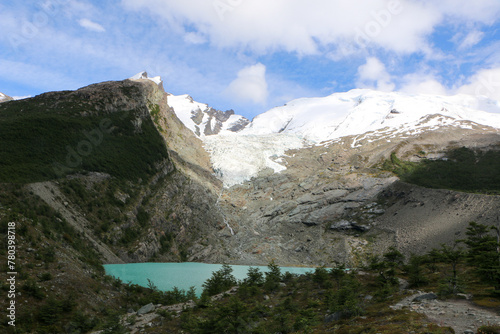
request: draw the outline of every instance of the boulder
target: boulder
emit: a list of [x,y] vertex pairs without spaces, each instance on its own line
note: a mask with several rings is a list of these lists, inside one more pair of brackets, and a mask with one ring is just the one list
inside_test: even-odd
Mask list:
[[413,299],[413,302],[420,302],[424,300],[432,300],[437,299],[438,296],[436,294],[432,293],[429,293],[425,294],[418,296]]
[[142,307],[137,311],[137,315],[143,315],[151,312],[155,310],[155,306],[151,303],[148,304]]

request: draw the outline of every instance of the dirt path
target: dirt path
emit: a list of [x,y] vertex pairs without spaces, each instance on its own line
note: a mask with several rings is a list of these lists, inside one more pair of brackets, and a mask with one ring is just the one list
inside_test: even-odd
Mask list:
[[51,207],[60,213],[68,223],[74,227],[77,231],[81,233],[93,244],[95,248],[101,255],[105,264],[125,263],[117,256],[103,243],[97,240],[88,227],[90,224],[88,220],[79,212],[71,204],[60,191],[58,187],[52,182],[41,182],[39,183],[34,183],[29,185],[30,189]]
[[425,314],[431,321],[439,325],[452,327],[456,334],[469,333],[476,333],[478,328],[483,325],[492,324],[500,325],[500,315],[494,312],[478,307],[468,300],[449,300],[443,301],[435,299],[425,300],[418,302],[413,301],[415,297],[425,294],[420,292],[404,299],[392,307],[394,309],[401,309],[406,308],[413,311]]

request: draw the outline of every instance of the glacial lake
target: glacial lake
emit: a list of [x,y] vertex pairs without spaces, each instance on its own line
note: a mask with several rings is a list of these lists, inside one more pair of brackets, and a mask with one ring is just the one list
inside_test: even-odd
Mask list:
[[[197,296],[202,293],[202,285],[207,279],[211,277],[213,272],[218,270],[223,266],[220,264],[209,264],[189,262],[183,263],[141,263],[119,264],[111,264],[103,265],[107,274],[119,278],[122,282],[135,284],[146,287],[148,286],[148,279],[156,285],[160,291],[168,291],[175,287],[186,290],[187,291],[191,286],[195,287]],[[230,265],[233,269],[232,273],[236,279],[241,280],[245,278],[250,267],[254,267],[259,269],[263,273],[268,271],[267,266]],[[315,268],[291,267],[280,267],[282,273],[289,272],[293,274],[303,274],[314,271]]]

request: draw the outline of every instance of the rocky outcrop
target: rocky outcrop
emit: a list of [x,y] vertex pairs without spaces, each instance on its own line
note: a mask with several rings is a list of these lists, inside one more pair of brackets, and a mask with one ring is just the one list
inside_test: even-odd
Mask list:
[[0,92],[0,103],[13,100],[13,98],[4,94]]

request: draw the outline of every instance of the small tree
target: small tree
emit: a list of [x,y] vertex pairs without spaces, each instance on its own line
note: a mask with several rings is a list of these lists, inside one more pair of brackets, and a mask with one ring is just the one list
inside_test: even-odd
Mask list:
[[346,274],[346,268],[344,264],[340,264],[330,270],[330,274],[333,278],[337,284],[337,285],[338,290],[341,286],[341,283]]
[[250,286],[259,286],[263,284],[264,282],[264,277],[262,273],[258,268],[254,267],[249,267],[247,274],[247,277],[243,280],[243,284]]
[[408,281],[410,287],[419,287],[427,285],[429,281],[423,274],[422,265],[425,261],[425,257],[412,254],[409,260],[408,264],[405,268],[405,270],[408,275],[409,280]]
[[461,291],[458,274],[458,266],[463,262],[465,254],[464,250],[458,247],[458,242],[455,242],[452,247],[442,244],[441,249],[436,252],[437,258],[442,262],[451,266],[451,275],[446,279],[441,292],[443,294],[456,294]]
[[237,284],[236,278],[232,275],[233,269],[229,265],[225,264],[222,268],[217,271],[213,272],[211,278],[210,278],[202,284],[203,290],[203,294],[210,296],[226,291]]
[[493,236],[490,232],[492,228],[485,225],[470,222],[466,233],[467,237],[468,238],[462,241],[468,246],[467,259],[468,263],[475,268],[475,271],[478,276],[483,282],[494,286],[496,293],[500,293],[500,264],[499,243],[496,236]]
[[282,276],[281,271],[279,266],[275,264],[274,260],[269,263],[268,268],[269,269],[265,274],[265,279],[264,288],[269,291],[275,290],[277,289],[282,278]]
[[326,295],[326,303],[330,311],[335,312],[339,312],[339,314],[342,318],[346,318],[362,314],[363,310],[361,306],[361,302],[360,289],[361,285],[356,276],[347,274],[341,278],[342,283],[340,288],[337,291],[329,290]]

